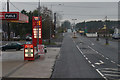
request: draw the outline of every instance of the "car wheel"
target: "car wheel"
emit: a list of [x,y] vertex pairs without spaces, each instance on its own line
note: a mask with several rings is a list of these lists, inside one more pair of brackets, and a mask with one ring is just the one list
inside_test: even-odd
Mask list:
[[20,50],[20,48],[16,48],[16,51]]
[[2,51],[7,51],[4,49],[2,49]]

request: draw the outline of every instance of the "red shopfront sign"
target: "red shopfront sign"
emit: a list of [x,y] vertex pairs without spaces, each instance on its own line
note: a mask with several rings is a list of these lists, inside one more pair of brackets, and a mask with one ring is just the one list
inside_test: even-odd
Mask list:
[[38,34],[38,27],[39,29],[39,44],[42,44],[42,17],[33,17],[32,20],[32,38],[33,40],[32,41],[34,46],[37,46],[37,42]]
[[13,22],[24,23],[28,23],[29,21],[28,22],[29,19],[27,18],[29,17],[19,12],[0,12],[0,20],[5,20],[9,22]]

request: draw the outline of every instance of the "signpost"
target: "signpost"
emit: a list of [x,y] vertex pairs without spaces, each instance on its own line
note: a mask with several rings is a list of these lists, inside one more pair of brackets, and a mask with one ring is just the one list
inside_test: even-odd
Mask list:
[[38,34],[38,27],[39,29],[39,44],[42,44],[42,17],[33,17],[32,20],[33,21],[32,24],[33,22],[32,27],[32,37],[33,41],[32,42],[35,47],[37,46],[37,42]]
[[44,55],[45,54],[44,49],[44,45],[37,45],[38,49],[38,55]]
[[[42,18],[40,17],[34,17],[33,15],[32,20],[32,44],[25,44],[24,51],[24,60],[35,60],[36,57],[39,57],[39,55],[43,55],[44,53],[44,46],[40,44],[42,44]],[[39,44],[37,44],[37,42],[38,40],[36,39],[39,39]],[[38,33],[39,33],[39,37],[38,38]]]
[[24,60],[34,60],[35,59],[34,56],[34,49],[33,44],[25,44],[24,47]]
[[5,19],[17,19],[17,14],[15,13],[6,13],[5,15]]

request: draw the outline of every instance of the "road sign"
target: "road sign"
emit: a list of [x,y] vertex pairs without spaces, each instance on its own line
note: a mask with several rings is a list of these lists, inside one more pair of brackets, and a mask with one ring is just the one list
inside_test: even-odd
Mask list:
[[34,49],[33,44],[25,44],[24,47],[24,60],[34,60]]
[[45,54],[44,49],[44,45],[37,45],[38,49],[38,55],[44,55]]
[[29,17],[19,12],[0,12],[0,20],[4,20],[10,22],[24,23],[28,23],[29,21],[28,22],[29,19],[27,18]]
[[42,44],[42,17],[33,17],[32,20],[32,37],[33,41],[32,41],[34,46],[37,46],[37,42],[38,34],[38,27],[39,29],[39,44]]
[[5,15],[5,19],[17,19],[17,14],[15,13],[6,13]]

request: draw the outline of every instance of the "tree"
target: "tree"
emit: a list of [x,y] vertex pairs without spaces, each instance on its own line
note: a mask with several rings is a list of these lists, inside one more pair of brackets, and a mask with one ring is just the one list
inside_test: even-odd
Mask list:
[[67,20],[63,22],[62,25],[63,28],[71,29],[71,25],[70,21]]
[[[77,22],[76,27],[80,30],[84,30],[85,26],[86,25],[88,32],[97,32],[99,28],[100,29],[103,28],[103,27],[105,23],[106,22],[104,22],[100,20],[98,21],[89,21],[85,23],[84,22],[78,23]],[[117,27],[118,25],[118,21],[113,21],[107,20],[106,24],[108,29],[110,30],[110,34],[111,33],[113,32],[112,27]]]
[[[27,11],[23,9],[21,12],[22,13],[28,16],[29,18],[29,23],[11,23],[10,27],[11,25],[11,31],[15,32],[17,35],[21,35],[20,36],[25,38],[26,34],[31,34],[32,36],[32,17],[34,16],[38,16],[38,9],[37,11],[37,9],[32,12],[32,11],[27,12]],[[41,14],[39,14],[40,15],[42,16],[42,35],[43,39],[49,39],[50,37],[50,28],[51,26],[51,31],[53,34],[53,22],[51,21],[53,21],[50,14],[52,14],[52,11],[50,10],[46,7],[41,7]]]

